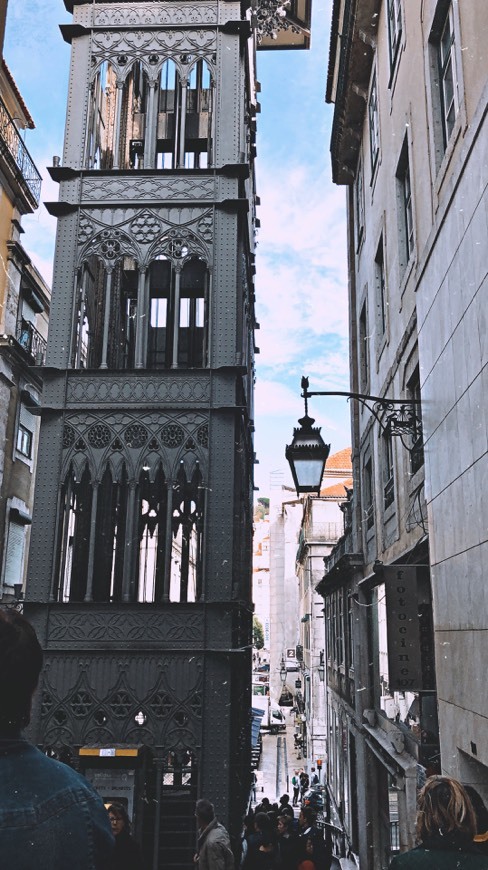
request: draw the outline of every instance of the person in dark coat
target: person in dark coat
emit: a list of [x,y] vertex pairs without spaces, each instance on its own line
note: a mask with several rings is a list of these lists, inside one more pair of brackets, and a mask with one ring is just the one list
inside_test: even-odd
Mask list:
[[273,850],[265,849],[263,855],[260,847],[264,845],[268,846],[272,843],[274,838],[273,825],[267,813],[263,812],[255,813],[254,820],[254,832],[248,838],[248,846],[247,853],[243,867],[247,870],[255,870],[268,862],[268,854]]
[[[297,859],[298,863],[308,860],[312,860],[311,856],[313,852],[313,861],[319,870],[330,870],[332,859],[332,844],[329,831],[327,830],[325,840],[323,833],[316,826],[316,814],[312,807],[302,807],[298,818],[299,830],[297,849]],[[312,848],[307,844],[310,839]]]
[[297,857],[298,837],[294,830],[293,820],[288,813],[284,813],[278,817],[277,828],[277,833],[278,837],[277,841],[280,858],[280,867],[284,870],[295,870],[297,863]]
[[122,804],[114,803],[107,808],[113,834],[115,838],[115,847],[111,857],[110,870],[143,870],[143,861],[141,848],[132,836],[130,832],[130,821],[126,809]]
[[465,789],[471,801],[476,817],[476,834],[474,838],[474,843],[482,853],[488,856],[488,810],[482,798],[473,786],[466,785]]
[[488,857],[483,855],[473,842],[476,831],[476,821],[473,808],[465,789],[458,781],[445,776],[430,776],[419,794],[417,825],[417,835],[420,845],[415,848],[394,857],[390,864],[390,870],[488,870]]
[[37,687],[43,663],[43,653],[33,626],[17,610],[0,610],[0,867],[4,870],[66,870],[106,870],[114,847],[114,841],[109,820],[101,797],[84,777],[64,763],[48,757],[23,737],[22,731],[30,722],[32,697]]

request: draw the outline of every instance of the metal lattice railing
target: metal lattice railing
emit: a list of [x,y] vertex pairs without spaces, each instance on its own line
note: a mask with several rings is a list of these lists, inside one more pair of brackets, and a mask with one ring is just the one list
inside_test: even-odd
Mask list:
[[34,359],[36,365],[42,365],[45,357],[47,342],[29,321],[22,319],[17,332],[17,339],[19,343]]
[[41,188],[41,177],[4,103],[0,97],[0,146],[4,154],[20,173],[21,178],[18,179],[26,192],[34,207],[37,208],[39,204]]

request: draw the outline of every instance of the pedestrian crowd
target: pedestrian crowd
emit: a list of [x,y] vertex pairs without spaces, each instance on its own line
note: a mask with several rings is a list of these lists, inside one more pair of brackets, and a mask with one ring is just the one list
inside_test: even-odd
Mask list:
[[272,803],[265,797],[245,819],[242,836],[242,847],[241,870],[329,870],[332,858],[331,843],[324,838],[324,832],[317,827],[316,813],[312,807],[302,807],[297,820],[288,794],[284,794],[278,803]]

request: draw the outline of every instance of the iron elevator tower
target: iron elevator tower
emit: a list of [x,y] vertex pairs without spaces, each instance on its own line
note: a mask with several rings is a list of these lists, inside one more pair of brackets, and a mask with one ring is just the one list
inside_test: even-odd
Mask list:
[[202,795],[214,801],[219,818],[237,835],[250,784],[251,567],[254,343],[254,225],[255,48],[249,21],[238,0],[79,3],[65,0],[74,21],[61,29],[72,46],[64,153],[48,171],[59,184],[59,202],[48,204],[58,223],[29,574],[24,611],[36,627],[45,651],[45,667],[33,714],[31,736],[44,749],[85,770],[87,757],[110,798],[116,770],[134,785],[129,805],[151,867],[176,867],[191,860],[194,833],[193,800]]

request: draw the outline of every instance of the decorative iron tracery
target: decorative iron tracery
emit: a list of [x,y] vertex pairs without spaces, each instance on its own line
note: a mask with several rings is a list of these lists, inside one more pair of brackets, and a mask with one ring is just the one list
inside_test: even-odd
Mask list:
[[[64,685],[57,678],[58,694],[51,685],[49,662],[44,675],[40,709],[46,744],[56,754],[69,745],[82,745],[91,741],[108,742],[134,742],[134,736],[144,730],[144,742],[151,746],[163,745],[172,752],[199,746],[201,742],[201,696],[203,685],[202,663],[195,660],[190,664],[176,661],[173,656],[162,668],[157,666],[154,658],[133,662],[113,660],[111,670],[117,671],[101,697],[95,676],[99,659],[93,658],[77,664],[75,659],[67,660]],[[65,690],[72,681],[72,670],[78,667],[80,671],[72,687]],[[170,676],[175,665],[179,674],[177,684]]]

